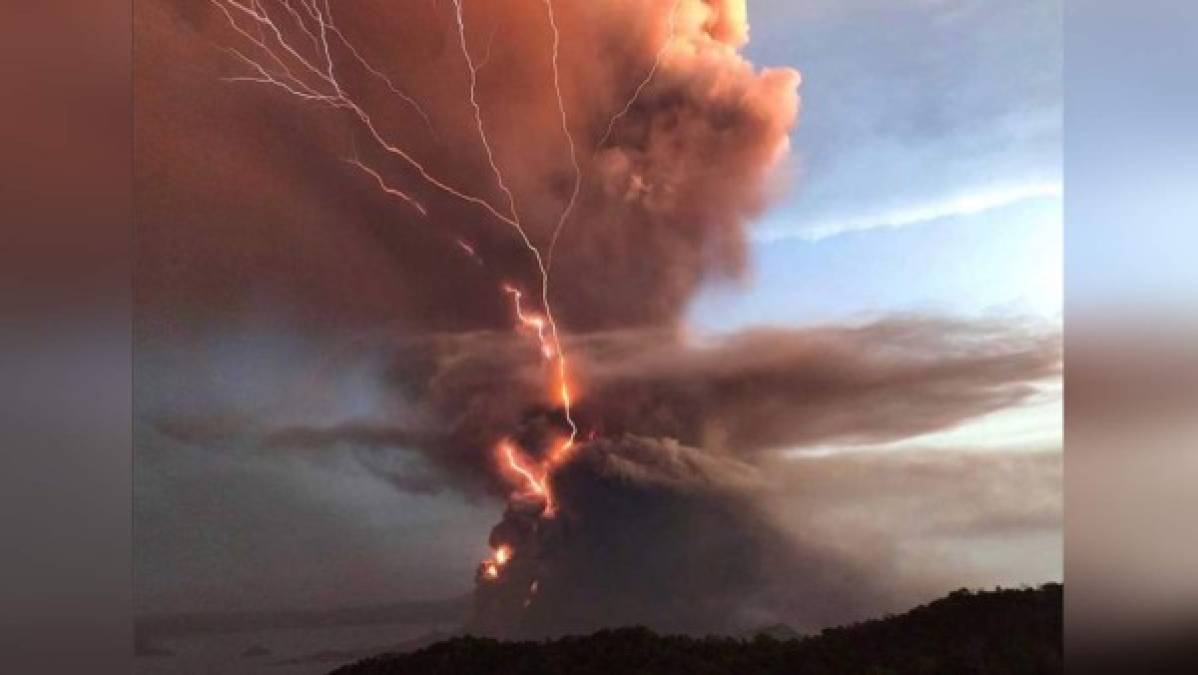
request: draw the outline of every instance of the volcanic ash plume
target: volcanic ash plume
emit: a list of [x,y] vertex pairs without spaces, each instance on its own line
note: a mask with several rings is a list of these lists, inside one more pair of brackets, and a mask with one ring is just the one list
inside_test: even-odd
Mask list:
[[[754,503],[764,484],[762,459],[788,447],[831,440],[887,440],[940,428],[1019,400],[1057,361],[1051,345],[1003,330],[916,321],[882,323],[851,330],[766,331],[698,346],[687,341],[680,321],[700,285],[745,272],[747,223],[763,208],[798,112],[798,72],[787,68],[757,69],[738,52],[749,40],[745,0],[460,0],[396,3],[319,0],[214,0],[166,6],[139,2],[139,99],[139,306],[142,324],[176,335],[234,325],[262,304],[312,333],[383,330],[395,339],[387,381],[397,404],[415,412],[391,425],[363,422],[262,431],[267,448],[316,449],[344,443],[371,450],[362,459],[400,489],[498,495],[509,502],[478,571],[476,631],[537,636],[632,622],[692,632],[731,630],[772,620],[832,621],[874,598],[852,565],[779,533]],[[391,458],[416,452],[430,468],[413,472]]]
[[[739,632],[782,621],[807,629],[860,618],[893,601],[859,561],[783,532],[760,510],[760,496],[789,488],[770,475],[770,464],[786,448],[830,442],[886,442],[941,428],[1024,399],[1031,391],[1029,384],[1056,373],[1060,353],[1052,337],[1023,335],[1008,329],[926,321],[896,321],[847,330],[817,329],[750,333],[698,346],[665,341],[659,334],[626,333],[598,336],[574,345],[579,365],[591,378],[576,415],[582,427],[604,431],[577,451],[574,459],[551,475],[554,517],[544,518],[545,500],[527,492],[515,494],[489,543],[504,559],[488,559],[478,571],[476,631],[512,636],[590,632],[605,626],[635,624],[695,634]],[[525,448],[554,433],[551,415],[527,415]]]

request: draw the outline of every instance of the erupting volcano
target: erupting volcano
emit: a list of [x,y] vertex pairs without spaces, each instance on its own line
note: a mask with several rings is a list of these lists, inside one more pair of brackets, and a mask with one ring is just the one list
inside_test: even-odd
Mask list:
[[[513,157],[501,158],[493,138],[500,125],[489,120],[480,93],[480,72],[504,45],[487,44],[487,56],[480,61],[472,46],[472,29],[486,18],[468,19],[465,0],[453,0],[452,23],[467,83],[463,97],[494,184],[484,188],[443,177],[385,130],[386,111],[376,111],[369,94],[359,94],[351,67],[373,78],[431,128],[442,128],[446,115],[432,112],[369,60],[335,19],[330,0],[259,1],[211,0],[242,42],[226,48],[248,71],[227,80],[271,85],[302,101],[319,103],[349,114],[381,158],[367,161],[356,149],[349,163],[369,176],[381,191],[406,203],[424,220],[434,220],[425,191],[455,200],[512,229],[532,266],[539,307],[526,307],[518,284],[504,280],[499,288],[511,298],[516,330],[532,338],[543,363],[552,406],[543,412],[560,423],[511,429],[491,442],[496,473],[512,487],[508,515],[492,535],[492,555],[479,565],[480,617],[506,600],[491,587],[523,589],[517,604],[527,610],[541,586],[536,570],[560,507],[554,482],[576,453],[580,429],[573,416],[574,377],[554,312],[555,302],[585,305],[575,293],[558,293],[551,280],[589,272],[575,264],[578,249],[608,250],[611,244],[566,236],[554,275],[550,269],[564,231],[574,215],[575,227],[588,229],[605,218],[627,218],[607,211],[630,204],[647,227],[664,230],[674,211],[685,211],[684,192],[701,186],[680,171],[697,158],[719,152],[721,143],[744,144],[738,135],[758,136],[747,148],[752,174],[736,178],[724,212],[704,217],[713,224],[668,235],[696,240],[690,251],[711,258],[710,249],[738,230],[756,198],[756,184],[785,148],[785,133],[794,117],[796,74],[785,70],[758,75],[735,51],[747,39],[744,2],[700,0],[615,4],[605,10],[606,19],[638,26],[651,58],[637,68],[630,86],[618,79],[571,81],[572,99],[563,94],[563,44],[596,38],[564,36],[553,0],[543,0],[541,18],[530,12],[530,4],[492,3],[490,22],[520,23],[519,31],[544,30],[545,86],[558,115],[560,139],[542,129],[528,134],[529,155],[560,151],[569,176],[557,214],[546,218],[544,205],[518,207],[529,196],[508,173],[529,174],[529,169]],[[486,254],[454,232],[445,235],[482,266],[501,270],[514,261]],[[396,159],[419,179],[415,185],[396,186],[383,176],[382,159]],[[597,85],[627,90],[627,97],[614,106],[600,96],[581,95]],[[585,154],[595,159],[584,174],[575,135],[597,141]],[[588,75],[580,53],[572,55],[570,76]],[[697,283],[706,261],[693,260],[687,286]],[[582,26],[589,12],[570,6],[571,24]],[[667,320],[681,308],[681,296],[662,308]],[[739,250],[713,257],[736,263]],[[599,279],[593,293],[609,295]],[[703,136],[730,140],[704,144]],[[685,141],[690,148],[667,147]],[[699,122],[707,129],[686,129]],[[638,48],[623,55],[637,58]],[[528,201],[545,202],[539,194]]]
[[[395,413],[389,420],[265,429],[259,435],[263,447],[321,447],[347,441],[382,449],[362,461],[397,488],[423,494],[449,489],[474,501],[506,503],[502,518],[466,564],[477,564],[473,632],[536,637],[633,623],[686,632],[731,631],[781,620],[820,626],[876,604],[877,590],[849,561],[782,528],[765,513],[760,495],[771,484],[773,463],[784,449],[832,440],[882,442],[943,428],[1024,399],[1027,381],[1055,369],[1056,343],[987,327],[909,319],[843,329],[762,329],[702,340],[687,333],[686,307],[703,285],[745,276],[748,226],[772,198],[799,110],[799,73],[791,68],[758,68],[741,53],[749,38],[746,0],[453,0],[395,3],[318,0],[207,0],[160,21],[198,39],[192,53],[156,35],[152,15],[144,38],[162,53],[159,78],[196,97],[175,107],[180,123],[200,128],[219,112],[231,120],[221,142],[194,148],[184,133],[152,141],[147,171],[197,175],[143,195],[144,217],[220,208],[210,222],[228,223],[263,277],[277,281],[300,323],[386,332],[387,350],[378,369]],[[239,288],[232,261],[204,244],[209,230],[197,228],[142,245],[187,249],[198,263],[183,271],[166,264],[154,274],[196,274],[194,305],[212,312]],[[213,171],[171,155],[251,163],[219,204],[172,186],[209,185]],[[304,260],[277,261],[280,240],[312,253],[303,281],[291,282]],[[217,94],[195,96],[201,76]],[[188,58],[205,64],[205,70],[179,68]]]

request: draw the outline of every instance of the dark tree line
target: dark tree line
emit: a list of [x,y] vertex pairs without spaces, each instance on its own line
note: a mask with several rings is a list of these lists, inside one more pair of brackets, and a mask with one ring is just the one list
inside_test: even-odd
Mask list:
[[1062,585],[1050,584],[1035,588],[972,592],[963,589],[904,614],[826,630],[816,635],[787,640],[762,635],[752,638],[662,636],[642,627],[619,628],[541,642],[507,642],[467,636],[450,639],[407,654],[386,654],[338,669],[335,675],[461,675],[487,673],[498,675],[604,675],[623,674],[654,675],[765,675],[779,673],[810,675],[976,675],[1060,673],[1062,669]]

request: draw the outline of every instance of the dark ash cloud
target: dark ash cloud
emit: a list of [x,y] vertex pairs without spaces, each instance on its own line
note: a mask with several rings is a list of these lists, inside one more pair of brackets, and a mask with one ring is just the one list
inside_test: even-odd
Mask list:
[[[728,630],[778,617],[814,626],[884,607],[891,595],[874,567],[783,526],[767,510],[772,462],[787,448],[823,443],[880,442],[941,429],[1020,401],[1060,367],[1055,337],[1001,322],[974,324],[910,317],[845,328],[763,329],[698,344],[684,337],[683,312],[702,283],[744,274],[747,226],[771,197],[771,172],[784,155],[799,108],[796,71],[755,67],[741,55],[748,29],[742,0],[681,0],[671,36],[668,2],[557,3],[563,95],[582,163],[580,196],[554,258],[551,293],[577,380],[577,416],[585,433],[576,459],[551,478],[562,509],[554,519],[539,517],[542,505],[514,497],[490,541],[517,549],[500,582],[478,581],[476,625],[489,632],[536,635],[632,621],[685,631]],[[171,479],[147,489],[143,517],[168,538],[172,528],[153,510],[194,498],[198,513],[236,520],[236,503],[261,516],[256,527],[294,534],[259,489],[278,463],[298,467],[299,487],[325,496],[304,461],[346,457],[411,500],[453,495],[471,500],[511,495],[492,450],[502,437],[517,437],[532,454],[543,452],[564,423],[535,346],[515,333],[504,281],[535,295],[537,277],[529,255],[510,228],[470,204],[444,196],[369,142],[357,121],[262,86],[221,81],[245,68],[222,49],[241,40],[211,3],[139,3],[136,14],[137,342],[148,352],[167,346],[177,354],[138,372],[141,400],[139,442],[162,446],[138,460]],[[451,3],[337,3],[339,28],[427,109],[433,131],[338,47],[335,66],[382,127],[440,178],[495,205],[503,201],[476,135]],[[512,1],[467,6],[467,42],[478,55],[495,39],[477,91],[491,138],[533,241],[548,242],[572,184],[552,90],[544,4]],[[261,329],[264,323],[338,353],[361,348],[351,337],[382,334],[378,400],[336,414],[297,414],[256,405],[256,370],[204,383],[234,404],[189,405],[182,363],[205,373],[204,341]],[[203,483],[179,489],[177,478],[219,448],[220,478],[235,486],[249,455],[258,474],[227,497]],[[384,194],[342,158],[363,158],[426,205],[427,217]],[[598,141],[667,38],[662,67],[602,144]],[[348,526],[328,515],[305,549],[326,555],[342,541],[319,533]],[[258,532],[229,533],[255,560]],[[466,257],[456,238],[468,239],[478,258]],[[282,362],[275,367],[300,372],[312,364]],[[310,566],[294,585],[312,586]],[[350,573],[364,593],[371,579]]]

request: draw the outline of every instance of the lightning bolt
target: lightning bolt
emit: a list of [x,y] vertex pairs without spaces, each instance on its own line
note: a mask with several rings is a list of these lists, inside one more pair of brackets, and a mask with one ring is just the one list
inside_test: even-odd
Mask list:
[[[547,266],[540,249],[534,244],[521,223],[513,194],[508,186],[498,165],[484,125],[482,110],[477,98],[478,69],[473,60],[468,46],[463,6],[463,0],[453,0],[460,47],[469,73],[469,100],[474,113],[477,132],[498,187],[506,196],[510,212],[505,221],[514,227],[525,246],[531,253],[540,276],[541,299],[552,345],[552,352],[557,356],[558,388],[564,416],[571,430],[569,443],[572,447],[579,430],[571,415],[572,404],[567,375],[568,368],[566,355],[562,349],[560,337],[549,296],[550,280]],[[572,138],[569,134],[557,74],[557,50],[560,38],[554,37],[554,56],[553,60],[555,86],[564,130],[570,142],[572,158],[574,153]],[[556,23],[553,18],[551,2],[546,1],[554,34],[557,35]],[[559,228],[568,216],[568,209],[559,220]],[[575,196],[579,190],[576,184],[574,191]],[[572,199],[567,208],[572,208]]]
[[495,38],[498,31],[498,23],[492,29],[489,36],[486,50],[482,59],[478,60],[476,64],[476,72],[482,70],[490,61]]
[[474,246],[461,238],[457,238],[455,241],[456,245],[479,266],[485,265],[482,259],[478,254]]
[[505,440],[500,442],[499,449],[507,466],[521,478],[525,486],[525,493],[544,498],[546,502],[545,512],[551,516],[556,507],[547,480],[547,475],[541,467],[530,467],[526,465],[526,461],[519,453],[512,442]]
[[[230,27],[256,49],[254,56],[232,46],[226,50],[249,69],[249,74],[224,79],[234,82],[252,82],[276,87],[293,97],[350,113],[382,153],[397,158],[413,170],[428,187],[479,208],[513,229],[529,253],[539,274],[541,315],[523,308],[521,291],[507,284],[502,289],[512,297],[518,325],[535,333],[543,359],[556,366],[556,395],[571,433],[542,460],[533,462],[524,457],[510,441],[502,440],[498,447],[503,462],[522,483],[524,493],[541,497],[546,503],[541,515],[552,518],[557,509],[549,482],[553,470],[568,460],[579,431],[572,415],[572,398],[568,377],[569,367],[551,304],[549,264],[559,236],[574,209],[580,191],[582,174],[561,88],[559,58],[561,39],[552,0],[544,0],[552,39],[551,49],[552,81],[560,121],[574,175],[572,191],[557,220],[545,253],[532,241],[520,217],[517,200],[495,155],[477,93],[479,71],[490,58],[492,35],[484,59],[476,63],[469,49],[463,0],[452,0],[459,44],[468,74],[468,98],[477,134],[496,185],[507,206],[501,209],[484,197],[466,191],[437,177],[414,155],[387,137],[366,109],[340,81],[334,45],[414,111],[433,132],[432,120],[418,102],[366,59],[334,21],[329,0],[298,0],[299,10],[288,0],[273,0],[273,5],[295,25],[284,31],[262,0],[209,0],[225,17]],[[405,202],[424,218],[429,216],[424,203],[410,192],[388,184],[379,169],[363,161],[356,154],[345,161],[372,179],[381,192]],[[484,565],[483,574],[494,579],[512,551],[502,547]],[[474,260],[482,264],[473,246],[460,238],[453,241]],[[311,44],[309,49],[291,39],[293,35]],[[246,21],[256,28],[256,36],[243,26]]]
[[543,357],[547,360],[552,360],[556,352],[554,347],[545,337],[545,320],[539,316],[525,313],[521,304],[522,292],[507,283],[503,287],[504,291],[512,296],[515,311],[518,322],[525,327],[533,330],[536,334]]
[[478,68],[475,64],[468,45],[462,0],[453,0],[460,47],[469,75],[469,100],[473,113],[479,138],[484,149],[487,161],[500,191],[506,196],[509,212],[504,219],[515,229],[522,241],[534,256],[538,264],[542,268],[539,249],[534,245],[520,221],[514,194],[507,184],[502,171],[499,167],[485,127],[481,106],[477,99]]
[[[319,45],[316,36],[308,29],[307,25],[296,9],[291,5],[290,0],[279,0],[279,4],[290,14],[299,29],[305,33],[312,43],[315,49],[319,49]],[[304,4],[305,10],[310,12],[308,6]]]
[[[435,176],[413,155],[388,140],[369,113],[343,88],[337,78],[328,39],[328,23],[316,0],[300,2],[320,28],[314,33],[306,29],[305,34],[315,38],[318,47],[316,56],[306,56],[290,41],[268,12],[241,3],[236,0],[210,0],[226,17],[231,27],[266,54],[281,72],[274,71],[259,61],[234,48],[229,50],[257,74],[226,79],[230,81],[256,82],[277,87],[298,98],[324,104],[336,109],[349,111],[359,122],[379,148],[410,166],[428,184],[440,191],[465,202],[478,206],[500,221],[518,226],[510,217],[505,215],[484,199],[453,186]],[[273,43],[254,37],[239,24],[233,11],[248,18],[274,36]],[[287,65],[284,56],[303,67],[308,79],[301,78]]]
[[552,34],[552,68],[553,82],[562,130],[568,144],[570,161],[574,171],[574,180],[571,195],[560,216],[551,238],[547,256],[551,267],[553,254],[560,234],[574,207],[580,191],[582,174],[578,161],[574,139],[570,129],[561,89],[559,64],[560,34],[555,15],[552,0],[544,0],[549,24]]
[[603,148],[613,132],[618,121],[628,114],[635,103],[639,98],[641,94],[651,81],[660,67],[665,53],[670,45],[676,32],[676,12],[682,0],[674,0],[669,16],[669,35],[659,48],[650,68],[623,107],[610,119],[605,131],[596,146],[596,151]]
[[383,192],[401,199],[407,202],[423,216],[427,217],[427,210],[419,201],[402,191],[387,184],[379,173],[371,167],[363,163],[356,158],[344,160],[374,178],[378,186]]
[[326,9],[329,16],[328,27],[338,38],[340,42],[351,54],[362,67],[386,85],[391,92],[416,111],[421,118],[432,135],[438,137],[437,133],[428,114],[416,100],[394,84],[389,77],[366,60],[333,22],[331,10],[326,1]]

